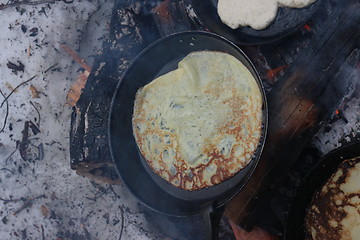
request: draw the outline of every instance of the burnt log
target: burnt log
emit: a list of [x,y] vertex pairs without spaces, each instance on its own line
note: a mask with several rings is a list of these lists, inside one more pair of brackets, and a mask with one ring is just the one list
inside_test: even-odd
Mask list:
[[138,54],[148,45],[162,36],[168,35],[172,33],[193,29],[195,25],[187,15],[184,1],[169,0],[161,2],[156,0],[142,2],[140,5],[129,0],[127,1],[116,1],[113,10],[109,34],[103,44],[102,51],[100,55],[96,57],[95,62],[84,89],[72,112],[71,120],[70,143],[70,150],[71,168],[77,172],[77,174],[87,177],[100,183],[119,184],[120,182],[110,155],[108,144],[108,118],[111,100],[117,84],[128,67]]
[[102,183],[118,184],[119,180],[110,156],[107,133],[108,116],[112,97],[117,84],[127,68],[139,52],[150,43],[160,37],[151,16],[151,9],[156,5],[156,1],[149,2],[145,1],[139,5],[133,1],[130,0],[126,1],[115,1],[112,15],[109,35],[104,42],[100,55],[96,57],[95,62],[84,89],[72,112],[71,121],[70,144],[70,150],[71,168],[75,170],[78,174]]
[[244,188],[226,207],[225,214],[236,223],[248,230],[262,218],[265,211],[269,211],[268,200],[262,197],[267,192],[277,188],[281,185],[281,181],[291,166],[296,161],[306,145],[320,127],[322,123],[329,119],[344,98],[355,86],[358,80],[358,76],[353,76],[359,59],[360,27],[360,6],[358,1],[346,1],[339,6],[337,15],[325,16],[319,13],[313,17],[314,25],[318,27],[316,35],[312,45],[300,53],[292,66],[273,88],[268,95],[269,119],[268,135],[260,161],[254,173]]

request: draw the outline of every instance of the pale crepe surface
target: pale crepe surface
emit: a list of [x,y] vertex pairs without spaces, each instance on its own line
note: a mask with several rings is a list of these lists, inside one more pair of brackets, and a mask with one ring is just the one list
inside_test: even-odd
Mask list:
[[259,143],[262,130],[262,95],[258,84],[248,69],[236,58],[226,53],[205,51],[191,53],[179,62],[177,69],[159,77],[138,91],[135,102],[133,118],[133,132],[140,151],[153,171],[176,187],[192,191],[197,190],[215,185],[231,177],[242,169],[250,162]]

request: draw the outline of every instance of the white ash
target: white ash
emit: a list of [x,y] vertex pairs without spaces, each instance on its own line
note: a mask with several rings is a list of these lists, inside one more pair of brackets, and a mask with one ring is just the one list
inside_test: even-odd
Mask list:
[[194,11],[192,7],[193,6],[188,5],[187,7],[186,5],[186,10],[188,15],[189,15],[190,18],[197,18],[197,16]]
[[[123,224],[122,239],[151,239],[152,235],[147,229],[146,221],[136,205],[133,197],[120,186],[97,185],[78,175],[70,169],[69,158],[69,133],[71,108],[65,104],[66,94],[78,75],[79,66],[60,48],[61,43],[79,52],[90,66],[93,62],[93,58],[100,49],[104,34],[108,29],[113,1],[107,0],[79,1],[68,4],[61,2],[31,6],[23,5],[17,8],[8,8],[0,11],[1,30],[0,41],[1,50],[0,59],[0,88],[6,96],[18,85],[36,75],[33,80],[17,89],[8,99],[9,111],[5,131],[0,134],[0,219],[0,239],[42,239],[44,234],[44,239],[119,239]],[[39,125],[40,133],[36,134],[29,130],[27,162],[21,158],[16,141],[22,142],[24,125],[27,120]],[[24,66],[24,71],[13,71],[7,67],[9,61],[17,65],[21,62]],[[0,109],[0,130],[6,114],[6,103]],[[30,85],[39,91],[38,98],[33,98]],[[0,0],[0,4],[6,4],[8,0]],[[8,203],[4,200],[19,200]],[[26,202],[27,207],[20,211]],[[0,103],[4,100],[0,95]],[[53,66],[52,70],[44,71]],[[40,118],[36,110],[40,113]]]

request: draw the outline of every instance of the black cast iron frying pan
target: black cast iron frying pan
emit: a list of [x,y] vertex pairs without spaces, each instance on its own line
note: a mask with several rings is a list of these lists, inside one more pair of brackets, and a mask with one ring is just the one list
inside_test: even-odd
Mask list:
[[255,30],[249,27],[244,27],[236,29],[232,29],[222,22],[217,12],[217,6],[218,0],[191,0],[194,11],[204,25],[210,30],[240,45],[253,45],[264,44],[276,41],[289,35],[297,30],[309,20],[319,6],[321,1],[322,0],[318,0],[314,3],[304,8],[299,8],[301,9],[283,7],[279,8],[275,20],[266,28],[262,30]]
[[307,238],[307,232],[304,224],[307,211],[315,192],[321,188],[336,170],[341,162],[348,159],[360,156],[360,141],[356,141],[334,150],[323,157],[309,173],[298,189],[292,204],[289,209],[287,221],[285,225],[285,240],[303,240]]
[[[206,32],[191,32],[179,33],[162,38],[143,50],[124,74],[115,91],[111,105],[109,124],[109,138],[111,154],[116,167],[122,181],[137,198],[143,203],[154,210],[170,215],[183,216],[197,214],[203,214],[207,220],[214,210],[219,209],[237,193],[245,184],[253,172],[257,164],[264,144],[267,127],[267,106],[262,83],[255,69],[249,60],[238,47],[222,37]],[[215,186],[196,191],[183,190],[175,187],[154,173],[139,153],[132,131],[132,118],[135,95],[139,89],[159,76],[177,68],[177,63],[189,53],[204,50],[227,52],[239,59],[250,71],[257,81],[263,96],[263,129],[261,141],[250,164],[233,177]]]

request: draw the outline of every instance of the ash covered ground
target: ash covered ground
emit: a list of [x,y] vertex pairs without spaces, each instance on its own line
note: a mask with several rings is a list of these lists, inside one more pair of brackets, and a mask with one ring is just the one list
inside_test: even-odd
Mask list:
[[[78,176],[70,167],[69,158],[69,139],[71,107],[66,104],[66,96],[82,68],[60,47],[63,44],[75,50],[91,66],[108,30],[113,2],[109,0],[82,0],[71,2],[57,1],[36,5],[22,4],[5,8],[1,4],[16,3],[16,1],[0,0],[0,113],[0,239],[155,239],[159,238],[150,229],[144,215],[133,197],[120,186],[99,185],[83,177]],[[358,97],[354,97],[339,108],[348,121],[341,119],[320,129],[312,143],[324,154],[360,135],[359,124],[360,101]]]
[[96,55],[108,30],[113,2],[109,0],[50,1],[39,5],[20,4],[10,7],[5,7],[1,4],[12,4],[18,1],[0,0],[0,88],[1,92],[0,99],[0,183],[0,239],[145,239],[151,239],[155,237],[148,228],[144,216],[138,208],[132,196],[120,186],[99,185],[83,177],[78,176],[70,167],[69,158],[69,134],[71,107],[66,104],[66,95],[82,68],[60,47],[63,44],[75,50],[91,66]]

